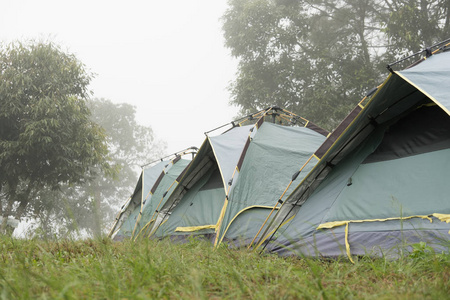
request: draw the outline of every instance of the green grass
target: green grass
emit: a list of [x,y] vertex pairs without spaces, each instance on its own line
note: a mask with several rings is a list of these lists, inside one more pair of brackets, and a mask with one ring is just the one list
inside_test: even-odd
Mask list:
[[291,257],[283,258],[273,255],[263,255],[243,250],[231,250],[224,247],[214,250],[209,243],[200,241],[179,245],[167,241],[127,242],[118,243],[104,240],[71,241],[67,240],[55,241],[22,240],[0,237],[0,299],[155,299],[159,298],[180,299],[242,298],[247,299],[381,299],[447,299],[450,294],[450,254],[434,254],[421,244],[413,254],[398,260],[373,259],[366,257],[360,258],[354,265],[344,258],[340,260],[303,259]]

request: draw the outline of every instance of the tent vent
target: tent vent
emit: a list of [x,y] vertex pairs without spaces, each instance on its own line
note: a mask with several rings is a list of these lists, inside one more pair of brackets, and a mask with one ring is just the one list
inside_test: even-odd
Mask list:
[[143,202],[144,206],[146,202],[146,201],[145,199]]
[[283,204],[284,202],[280,199],[279,198],[278,203]]
[[164,191],[163,198],[167,195],[167,190],[165,193]]
[[231,186],[233,182],[233,178],[229,180],[228,185]]

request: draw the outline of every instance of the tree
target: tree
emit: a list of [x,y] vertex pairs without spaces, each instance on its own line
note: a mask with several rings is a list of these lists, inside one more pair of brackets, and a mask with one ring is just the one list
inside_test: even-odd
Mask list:
[[405,55],[410,51],[416,51],[429,46],[435,43],[449,38],[450,28],[450,2],[446,1],[436,0],[432,1],[428,0],[390,0],[385,2],[387,12],[382,18],[385,27],[383,30],[386,34],[389,46],[387,50],[397,58]]
[[[286,108],[330,130],[334,128],[369,90],[381,81],[386,71],[385,65],[408,51],[417,51],[416,47],[422,45],[405,37],[405,31],[412,26],[412,22],[416,22],[412,35],[420,33],[423,41],[429,43],[439,41],[444,34],[448,34],[448,1],[408,0],[276,0],[230,0],[228,9],[223,16],[223,29],[226,45],[239,62],[236,80],[230,85],[231,103],[241,108],[241,113],[246,114],[275,104]],[[419,7],[422,12],[427,11],[411,19],[399,10],[391,8],[405,8],[401,1],[408,2],[410,6]],[[426,22],[430,19],[434,20],[431,25]]]
[[[42,229],[41,233],[46,236],[63,236],[70,233],[84,230],[88,235],[100,236],[114,220],[114,216],[122,204],[132,193],[140,170],[139,166],[163,156],[166,146],[163,142],[156,140],[151,128],[138,124],[135,118],[136,111],[134,107],[128,104],[115,104],[108,100],[102,99],[96,99],[88,101],[88,107],[92,113],[91,120],[102,127],[105,131],[111,166],[118,170],[118,176],[114,179],[99,171],[96,177],[82,185],[64,186],[57,191],[45,190],[40,193],[38,199],[46,199],[46,203],[42,203],[38,212],[37,225]],[[50,201],[53,205],[46,205]]]
[[[113,173],[107,161],[107,146],[103,130],[91,120],[86,101],[89,94],[88,87],[91,77],[82,63],[77,60],[75,56],[66,53],[53,43],[34,42],[22,43],[17,42],[0,48],[0,207],[0,214],[4,217],[3,228],[4,229],[6,217],[12,216],[19,220],[26,216],[33,216],[37,197],[40,191],[48,189],[57,190],[61,184],[83,183],[100,171]],[[44,204],[46,199],[41,199]]]

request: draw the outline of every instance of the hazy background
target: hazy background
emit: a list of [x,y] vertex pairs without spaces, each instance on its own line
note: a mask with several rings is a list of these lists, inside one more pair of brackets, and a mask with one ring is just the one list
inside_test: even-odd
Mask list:
[[75,54],[95,75],[91,87],[96,98],[107,98],[116,103],[126,102],[136,106],[138,123],[152,127],[157,138],[168,142],[167,154],[192,146],[200,147],[204,139],[204,132],[231,121],[237,112],[237,108],[228,106],[229,92],[225,89],[234,76],[237,64],[224,47],[220,19],[226,8],[226,0],[176,0],[168,2],[132,0],[128,1],[82,0],[76,1],[46,0],[42,1],[10,0],[0,0],[2,13],[0,20],[0,38],[3,43],[15,40],[40,39],[53,41],[62,46],[65,51]]

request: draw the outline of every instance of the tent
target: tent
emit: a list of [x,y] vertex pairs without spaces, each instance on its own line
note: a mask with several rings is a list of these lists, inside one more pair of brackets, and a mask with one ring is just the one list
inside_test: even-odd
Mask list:
[[446,45],[438,49],[410,68],[400,71],[392,71],[383,84],[370,94],[358,105],[315,153],[320,160],[311,171],[289,196],[265,230],[256,239],[258,248],[286,255],[298,255],[335,257],[347,254],[351,260],[353,255],[381,255],[396,256],[416,243],[423,242],[437,250],[447,249],[450,243],[450,186],[448,182],[450,173],[450,53]]
[[[249,243],[272,208],[274,200],[280,200],[287,184],[291,181],[299,182],[317,161],[311,157],[314,152],[324,141],[328,133],[314,124],[278,107],[272,107],[249,116],[239,123],[233,122],[232,128],[217,136],[208,135],[196,156],[189,166],[170,197],[158,213],[158,217],[152,227],[151,236],[155,238],[170,237],[175,240],[184,240],[191,236],[201,236],[209,239],[216,245],[224,240],[241,245]],[[298,165],[305,165],[304,170],[299,176]],[[296,123],[296,126],[284,126]],[[297,176],[291,177],[297,170]]]
[[185,169],[191,160],[182,158],[184,155],[195,154],[198,148],[192,147],[163,158],[155,162],[144,165],[134,191],[130,197],[121,208],[109,233],[109,237],[116,240],[120,240],[133,237],[137,235],[150,223],[152,215],[159,205],[163,204],[164,200],[168,198],[173,190],[177,179]]

